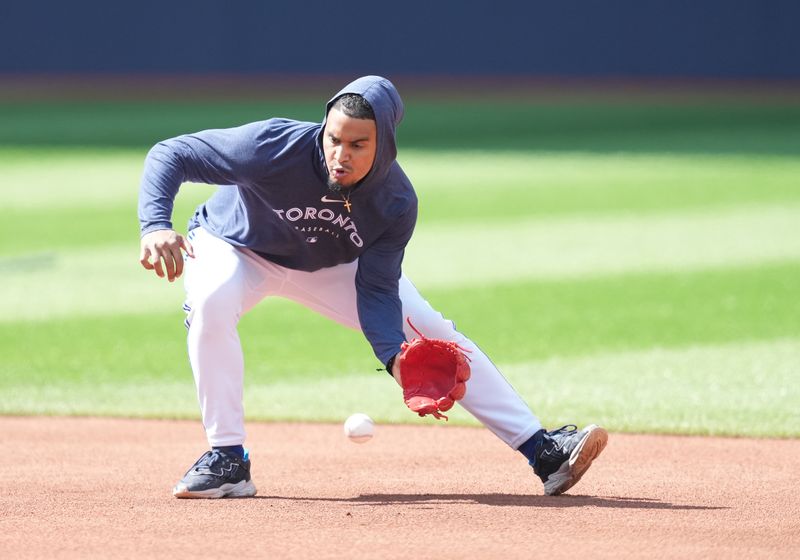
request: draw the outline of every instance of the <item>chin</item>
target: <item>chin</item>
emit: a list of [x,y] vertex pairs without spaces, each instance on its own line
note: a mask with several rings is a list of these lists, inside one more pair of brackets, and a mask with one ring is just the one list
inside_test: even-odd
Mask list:
[[342,189],[342,185],[330,177],[328,177],[327,182],[327,186],[330,191],[337,192]]
[[329,189],[335,192],[340,190],[343,188],[348,188],[356,182],[346,181],[348,182],[341,182],[329,177],[327,183]]

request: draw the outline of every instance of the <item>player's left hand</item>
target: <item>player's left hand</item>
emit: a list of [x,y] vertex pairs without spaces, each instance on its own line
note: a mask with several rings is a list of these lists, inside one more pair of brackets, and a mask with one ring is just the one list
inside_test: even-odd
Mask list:
[[463,398],[466,393],[466,382],[471,374],[469,360],[465,354],[466,350],[453,341],[427,338],[416,330],[409,320],[409,324],[420,337],[401,345],[401,351],[393,366],[393,374],[403,388],[404,400],[409,409],[421,416],[432,414],[436,419],[447,418],[442,412],[449,410],[457,400]]
[[399,359],[402,353],[398,353],[395,357],[392,365],[392,369],[391,374],[400,387],[403,387],[400,368],[399,363]]

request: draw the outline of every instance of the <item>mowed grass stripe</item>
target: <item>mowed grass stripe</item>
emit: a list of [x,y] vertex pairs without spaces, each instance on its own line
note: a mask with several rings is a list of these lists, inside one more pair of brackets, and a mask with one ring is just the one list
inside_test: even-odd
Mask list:
[[[570,213],[636,211],[664,211],[669,209],[718,207],[751,202],[765,203],[800,200],[800,191],[795,186],[800,164],[795,157],[737,155],[729,156],[618,153],[614,154],[520,152],[430,152],[407,150],[400,153],[400,162],[423,200],[426,219],[453,220],[463,216],[548,215]],[[1,194],[5,209],[56,209],[129,205],[135,203],[146,150],[18,150],[0,149],[0,159],[4,172]],[[181,195],[202,199],[207,191],[197,192],[203,186],[186,184]]]
[[[775,341],[694,347],[674,350],[659,349],[598,355],[575,359],[557,359],[500,365],[502,372],[546,425],[554,426],[570,422],[584,423],[599,422],[615,431],[789,437],[800,436],[800,338]],[[312,389],[305,390],[302,399],[327,420],[336,421],[349,410],[362,410],[365,405],[349,388],[357,386],[375,397],[366,411],[382,421],[408,422],[407,413],[400,404],[396,388],[390,379],[361,373],[340,379],[320,379],[315,387],[317,397],[310,396]],[[266,418],[297,419],[304,414],[291,405],[297,399],[295,383],[279,382],[248,387],[247,405],[252,414]],[[463,409],[456,408],[450,419],[456,423],[477,424]]]
[[122,150],[72,149],[63,148],[59,149],[0,149],[0,164],[3,168],[3,179],[0,195],[5,210],[61,210],[88,207],[94,209],[133,204],[135,209],[136,196],[147,150]]
[[[584,423],[599,422],[615,431],[783,437],[797,437],[800,433],[800,338],[774,341],[691,347],[686,349],[657,349],[596,355],[579,358],[557,358],[541,361],[500,365],[502,372],[546,425],[554,426],[570,422]],[[364,373],[338,379],[322,378],[315,385],[316,397],[309,395],[313,390],[304,390],[303,401],[327,420],[337,421],[350,410],[362,410],[365,405],[359,395],[348,389],[357,386],[376,398],[365,411],[382,421],[408,422],[407,413],[400,404],[397,388],[391,379]],[[301,420],[303,415],[292,403],[297,402],[296,383],[285,381],[248,387],[247,410],[266,419]],[[455,423],[478,424],[464,409],[456,408],[450,418]]]
[[580,280],[533,281],[487,287],[427,291],[429,301],[456,321],[462,330],[486,347],[499,361],[524,361],[552,356],[566,356],[659,347],[679,347],[697,344],[716,344],[734,342],[800,336],[800,261],[752,268],[721,269],[669,274],[640,274]]
[[713,209],[742,205],[799,202],[800,190],[795,186],[800,164],[796,158],[777,157],[618,153],[614,154],[518,152],[451,152],[441,153],[419,152],[401,152],[400,160],[420,195],[420,223],[469,221],[475,225],[526,217],[553,217],[594,214],[655,214],[680,210]]
[[639,351],[602,354],[578,358],[553,358],[539,362],[510,364],[503,372],[522,394],[528,396],[542,416],[556,422],[578,417],[587,422],[597,418],[620,431],[775,437],[800,437],[800,338],[761,342],[741,342],[722,345],[694,346],[683,349],[656,348]]
[[[78,208],[44,209],[30,210],[10,209],[0,225],[0,257],[26,255],[39,252],[67,251],[86,249],[94,249],[102,252],[107,250],[109,246],[126,244],[138,249],[140,234],[140,226],[137,216],[137,202],[133,200],[128,204]],[[173,216],[173,228],[185,233],[188,220],[197,206],[205,197],[195,196],[179,196],[175,204]]]
[[[800,201],[800,189],[795,188],[800,162],[790,158],[598,155],[567,154],[563,155],[478,153],[462,154],[446,153],[439,157],[412,151],[404,162],[420,196],[420,228],[439,224],[473,229],[528,220],[572,217],[634,215],[724,210],[740,206],[769,205],[796,206]],[[137,235],[136,200],[143,160],[142,152],[48,152],[0,151],[0,159],[6,171],[0,193],[5,218],[0,224],[0,256],[74,247],[129,243]],[[212,186],[187,184],[182,187],[173,217],[175,227],[182,230],[194,207],[214,192]]]
[[[524,282],[493,287],[424,290],[422,294],[499,363],[512,363],[551,358],[634,351],[656,347],[671,348],[800,337],[800,262],[750,269],[725,269],[679,274],[649,274],[553,282]],[[155,378],[175,380],[189,378],[179,286],[171,286],[174,305],[161,306],[158,313],[127,315],[119,313],[81,317],[74,314],[45,321],[29,321],[24,313],[0,324],[0,383],[7,388],[20,383],[49,382],[54,379],[116,382]],[[353,371],[371,371],[379,365],[361,334],[341,327],[293,303],[270,299],[242,318],[240,332],[247,358],[248,381],[257,383],[281,380],[334,377]],[[114,296],[147,306],[148,300],[120,292]],[[41,295],[31,291],[26,301],[33,301]],[[111,306],[118,302],[90,295]]]
[[[489,286],[539,280],[580,279],[633,273],[699,271],[713,268],[758,266],[775,262],[800,260],[800,205],[784,207],[771,206],[732,210],[727,212],[645,216],[591,217],[520,222],[491,228],[421,226],[408,248],[404,268],[409,277],[422,289],[446,288],[452,290],[473,286]],[[60,316],[158,312],[165,305],[178,305],[183,295],[180,286],[169,286],[138,265],[138,249],[133,224],[129,224],[131,239],[127,245],[81,250],[60,250],[56,244],[48,244],[36,252],[0,257],[4,288],[0,296],[0,321],[42,320]],[[65,229],[63,237],[69,243],[72,230]]]
[[[561,358],[501,365],[504,374],[546,425],[598,422],[613,431],[752,436],[757,437],[800,437],[800,338],[770,341],[602,354],[579,358]],[[433,425],[434,420],[412,418],[403,405],[397,385],[383,372],[370,372],[329,375],[323,370],[318,378],[260,381],[248,376],[245,404],[249,420],[340,421],[355,409],[369,414],[379,422],[415,422]],[[91,414],[175,418],[198,418],[191,377],[180,380],[160,379],[78,382],[58,380],[48,384],[29,383],[28,379],[4,388],[0,406],[1,414]],[[477,425],[476,421],[458,406],[450,412],[450,423]],[[369,402],[363,401],[362,394],[370,394]]]
[[635,216],[583,216],[559,219],[531,220],[484,227],[430,225],[418,229],[407,250],[404,269],[414,281],[425,287],[466,286],[473,284],[489,285],[527,279],[563,279],[657,271],[687,271],[728,266],[741,266],[800,259],[800,205],[736,208],[725,211]]

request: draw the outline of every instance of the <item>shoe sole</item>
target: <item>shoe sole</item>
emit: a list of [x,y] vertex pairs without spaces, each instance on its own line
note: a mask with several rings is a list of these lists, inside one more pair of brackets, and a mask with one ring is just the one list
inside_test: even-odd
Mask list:
[[257,490],[252,481],[240,481],[239,483],[233,484],[224,484],[217,488],[213,488],[199,491],[194,491],[190,490],[184,485],[179,484],[173,490],[173,496],[177,498],[200,499],[237,498],[256,496]]
[[608,434],[606,430],[593,424],[584,428],[585,435],[572,452],[568,461],[565,462],[557,472],[552,474],[544,484],[546,495],[560,495],[577,483],[606,446],[608,439]]

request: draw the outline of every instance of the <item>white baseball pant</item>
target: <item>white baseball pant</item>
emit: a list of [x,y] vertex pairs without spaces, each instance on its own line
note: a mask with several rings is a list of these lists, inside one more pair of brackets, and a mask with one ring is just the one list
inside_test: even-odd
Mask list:
[[[245,440],[243,397],[244,359],[237,328],[240,317],[267,296],[278,296],[293,300],[349,328],[360,330],[356,301],[355,277],[358,261],[310,272],[292,270],[267,261],[248,250],[235,247],[198,227],[188,235],[196,256],[185,261],[185,279],[189,358],[194,375],[203,422],[210,446],[241,445]],[[466,394],[458,403],[514,450],[542,427],[539,420],[484,353],[424,300],[412,283],[403,275],[399,284],[403,315],[410,318],[415,327],[427,337],[450,340],[469,350],[471,373]],[[411,340],[415,335],[404,322],[405,336]]]

